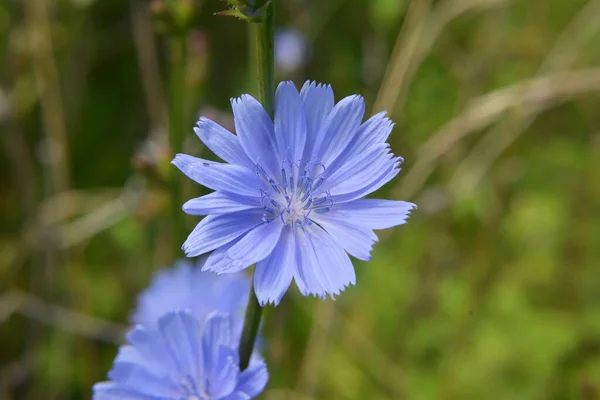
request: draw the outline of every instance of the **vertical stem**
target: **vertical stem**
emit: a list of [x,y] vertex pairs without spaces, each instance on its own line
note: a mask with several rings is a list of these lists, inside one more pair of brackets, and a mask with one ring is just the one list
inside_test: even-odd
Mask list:
[[[185,98],[186,88],[185,75],[187,63],[186,35],[179,33],[170,38],[170,55],[169,88],[170,93],[169,104],[169,138],[171,151],[175,154],[183,152],[183,145],[185,128],[186,104]],[[181,182],[181,174],[173,173],[171,181],[171,195],[173,230],[172,240],[174,241],[174,246],[177,256],[184,239],[184,223],[182,207]]]
[[265,10],[263,22],[259,23],[255,29],[256,51],[257,72],[258,86],[258,96],[260,101],[269,115],[273,118],[274,114],[274,20],[274,13],[273,6],[274,0],[271,0]]
[[[274,21],[274,0],[271,0],[265,8],[263,21],[257,24],[255,31],[258,90],[258,99],[272,119],[274,115]],[[259,304],[253,286],[251,290],[245,317],[245,321],[239,348],[240,364],[240,369],[242,371],[248,367],[253,350],[261,320],[263,308]]]
[[247,307],[242,335],[240,342],[239,352],[240,364],[240,370],[243,371],[248,367],[258,332],[262,316],[263,309],[258,302],[253,285],[252,285],[249,299]]

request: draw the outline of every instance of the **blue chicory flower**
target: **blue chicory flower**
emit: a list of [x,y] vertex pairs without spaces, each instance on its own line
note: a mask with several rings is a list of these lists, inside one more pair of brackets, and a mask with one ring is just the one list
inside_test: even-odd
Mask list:
[[218,275],[212,272],[202,272],[201,269],[206,261],[206,257],[200,257],[195,264],[188,260],[178,261],[173,268],[158,271],[154,276],[150,285],[138,298],[136,309],[132,316],[131,321],[135,324],[139,324],[148,327],[155,327],[159,318],[167,312],[185,309],[189,309],[201,324],[210,313],[216,311],[232,315],[232,330],[238,339],[242,330],[243,320],[250,290],[250,279],[241,272],[227,275]]
[[95,384],[93,400],[115,400],[119,399],[140,400],[152,400],[156,399],[171,400],[191,399],[196,400],[247,400],[261,394],[268,380],[268,374],[265,363],[257,356],[253,356],[249,367],[240,373],[238,362],[237,342],[231,333],[229,318],[226,314],[212,313],[202,326],[190,311],[168,312],[160,318],[156,329],[140,326],[132,330],[127,337],[129,344],[121,347],[109,375],[110,381]]
[[299,94],[292,82],[282,82],[276,90],[274,122],[260,103],[248,94],[231,101],[237,136],[210,120],[201,117],[195,130],[201,140],[226,163],[213,162],[178,153],[172,162],[187,176],[216,192],[189,201],[183,205],[183,210],[190,215],[206,215],[185,241],[183,248],[187,256],[193,257],[212,251],[203,268],[220,274],[240,271],[255,263],[254,286],[259,302],[278,304],[293,279],[303,295],[333,296],[355,281],[355,272],[347,253],[361,260],[371,260],[372,245],[378,240],[373,229],[384,229],[405,223],[410,211],[417,206],[409,202],[361,198],[379,189],[397,175],[402,158],[393,156],[386,141],[394,125],[382,112],[362,123],[365,106],[363,98],[357,95],[346,97],[334,105],[334,95],[330,86],[306,82]]

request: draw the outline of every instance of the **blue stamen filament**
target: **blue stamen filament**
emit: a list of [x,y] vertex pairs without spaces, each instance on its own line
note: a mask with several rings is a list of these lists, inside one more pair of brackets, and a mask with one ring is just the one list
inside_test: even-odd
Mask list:
[[[208,395],[204,392],[199,389],[197,384],[194,379],[190,375],[186,375],[180,382],[180,387],[183,393],[181,399],[184,400],[204,400],[208,399]],[[208,382],[207,380],[206,385],[206,390],[208,390]]]
[[256,172],[259,179],[265,183],[265,189],[260,189],[260,202],[265,212],[262,218],[263,222],[271,222],[279,217],[285,226],[300,227],[313,224],[309,217],[312,211],[322,214],[330,211],[334,204],[329,191],[317,193],[317,189],[321,187],[326,179],[326,170],[323,164],[317,161],[311,161],[307,163],[299,163],[304,166],[301,170],[297,163],[293,163],[285,159],[281,163],[280,184],[271,178],[260,165],[256,165]]

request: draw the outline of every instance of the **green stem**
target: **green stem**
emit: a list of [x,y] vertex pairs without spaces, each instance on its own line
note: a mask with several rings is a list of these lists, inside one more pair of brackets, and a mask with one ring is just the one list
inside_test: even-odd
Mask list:
[[240,370],[243,371],[248,367],[258,332],[262,316],[263,309],[259,304],[253,287],[252,286],[246,312],[244,326],[240,343],[239,351],[240,365]]
[[[185,129],[186,103],[185,99],[186,91],[185,75],[187,63],[187,54],[186,37],[182,34],[176,34],[170,38],[170,59],[169,82],[169,142],[171,150],[174,155],[182,152]],[[171,182],[171,194],[173,230],[172,238],[175,250],[175,254],[179,254],[184,238],[185,231],[182,207],[181,178],[181,174],[173,172]]]
[[[274,11],[273,4],[275,0],[271,0],[265,10],[263,21],[257,24],[255,31],[258,90],[258,98],[261,103],[272,119],[274,115],[275,94],[274,85]],[[249,298],[239,350],[240,368],[242,371],[248,367],[253,350],[261,320],[263,308],[260,306],[253,287],[252,287]]]
[[263,22],[259,23],[255,29],[256,51],[257,72],[258,86],[258,95],[259,99],[272,119],[274,115],[274,99],[275,95],[274,84],[274,11],[273,6],[274,0],[271,0],[265,11]]

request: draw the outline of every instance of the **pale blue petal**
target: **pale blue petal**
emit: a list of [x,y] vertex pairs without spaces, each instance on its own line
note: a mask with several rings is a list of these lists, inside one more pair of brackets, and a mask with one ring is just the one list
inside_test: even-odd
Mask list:
[[333,193],[332,199],[335,205],[336,204],[347,202],[361,198],[379,189],[396,176],[400,171],[399,166],[402,160],[400,157],[392,158],[393,163],[373,163],[373,165],[368,168],[372,173],[366,181],[362,181],[354,180],[348,183],[346,187],[352,188],[353,184],[354,190],[343,193]]
[[330,85],[317,85],[313,82],[306,81],[302,89],[300,95],[304,102],[304,106],[307,124],[307,137],[303,157],[305,161],[310,160],[315,149],[315,143],[319,132],[323,123],[333,108],[334,102],[334,96]]
[[116,358],[115,356],[115,363],[123,362],[135,364],[144,364],[146,360],[144,359],[135,347],[128,345],[124,345],[119,348]]
[[368,185],[372,180],[377,178],[379,171],[385,170],[393,166],[395,162],[387,144],[384,143],[376,146],[372,146],[369,150],[362,153],[347,162],[329,176],[322,186],[320,190],[330,190],[334,195],[348,193]]
[[235,389],[239,380],[240,372],[237,360],[237,350],[231,347],[223,346],[219,346],[218,360],[213,366],[214,369],[210,378],[210,385],[213,389],[209,393],[216,399],[220,399],[232,393]]
[[409,216],[411,211],[416,209],[416,205],[409,202],[391,200],[371,199],[361,199],[339,204],[332,211],[332,214],[340,218],[348,218],[358,225],[371,229],[385,229],[406,223],[406,220]]
[[[139,355],[138,360],[144,360],[143,364],[156,375],[167,375],[172,371],[176,369],[176,365],[171,356],[162,344],[161,338],[152,331],[143,327],[138,325],[126,335],[127,340]],[[129,362],[134,362],[130,356]]]
[[182,208],[184,212],[190,215],[201,216],[212,214],[222,214],[245,210],[252,208],[261,208],[262,206],[258,197],[252,197],[237,195],[232,193],[218,192],[214,192],[204,196],[187,201]]
[[370,151],[371,147],[385,143],[394,126],[393,122],[385,117],[386,112],[380,112],[363,123],[359,128],[356,134],[346,148],[328,167],[328,174],[332,174],[347,163],[353,163],[355,157],[359,157],[360,155]]
[[248,158],[241,145],[238,137],[216,123],[202,116],[197,123],[198,127],[194,129],[195,133],[210,150],[227,163],[240,165],[253,169],[255,164]]
[[215,371],[218,365],[220,352],[219,348],[222,346],[231,346],[232,339],[230,320],[229,315],[215,312],[210,314],[207,318],[202,335],[202,344],[204,359],[204,367],[206,371]]
[[204,329],[202,341],[204,358],[204,365],[207,372],[207,376],[208,386],[207,390],[211,397],[217,399],[230,394],[234,391],[236,385],[239,377],[239,372],[237,351],[232,342],[233,338],[231,330],[230,319],[229,314],[213,313],[208,316]]
[[251,231],[247,234],[215,250],[209,257],[203,268],[204,271],[211,271],[218,274],[238,272],[267,257],[271,252],[277,243],[283,225],[279,221],[274,221],[270,223],[264,223]]
[[227,274],[239,272],[247,267],[240,264],[231,264],[230,259],[225,256],[227,252],[231,247],[239,242],[243,236],[241,236],[236,239],[218,248],[210,254],[206,262],[201,270],[217,274]]
[[179,387],[167,376],[159,376],[155,375],[148,369],[137,364],[123,363],[116,363],[108,375],[109,379],[118,383],[121,387],[135,390],[135,391],[148,396],[164,397],[169,398],[178,394]]
[[140,393],[134,389],[130,389],[124,388],[113,382],[101,382],[93,385],[93,400],[154,400],[157,398],[146,395]]
[[312,243],[307,237],[306,232],[301,229],[292,231],[296,242],[296,268],[293,274],[295,282],[300,292],[305,296],[310,295],[314,295],[325,299],[326,293],[321,282],[321,278],[319,261],[314,251]]
[[271,253],[279,240],[283,225],[280,221],[276,220],[258,226],[250,231],[226,252],[225,256],[232,265],[238,265],[243,268],[247,267],[264,259]]
[[307,128],[307,136],[303,158],[306,162],[310,159],[313,151],[317,135],[321,126],[333,108],[334,102],[334,95],[330,85],[317,84],[314,82],[306,81],[301,90],[300,95],[304,104],[304,111],[306,116]]
[[199,223],[189,236],[182,247],[188,257],[195,257],[215,249],[228,243],[261,223],[261,219],[264,211],[256,208],[251,210],[243,211],[232,213],[207,216]]
[[237,392],[242,392],[248,395],[252,398],[262,393],[269,379],[269,375],[265,363],[260,358],[257,362],[252,362],[248,368],[241,373],[236,391]]
[[296,281],[301,292],[321,296],[328,294],[333,297],[347,286],[355,283],[355,274],[353,266],[348,256],[342,248],[335,242],[331,236],[320,227],[313,224],[305,227],[297,235],[300,246],[298,267],[295,276]]
[[176,166],[187,176],[198,183],[211,189],[247,196],[260,196],[260,192],[261,182],[255,172],[247,168],[236,165],[219,163],[190,156],[185,154],[177,154],[172,163]]
[[320,160],[327,167],[345,149],[356,133],[361,123],[365,109],[365,103],[361,96],[355,95],[344,98],[336,104],[321,126],[317,136],[312,154],[315,159]]
[[379,112],[381,113],[376,114],[363,123],[359,129],[356,142],[354,144],[359,150],[362,148],[366,148],[372,145],[386,142],[395,124],[390,119],[384,116],[388,113],[385,111]]
[[251,162],[255,164],[259,164],[272,176],[276,176],[280,168],[281,157],[278,153],[275,136],[273,122],[261,104],[250,95],[244,95],[239,98],[231,101],[237,135],[244,150]]
[[204,370],[202,362],[201,335],[201,328],[198,322],[189,311],[181,312],[169,313],[159,319],[158,324],[158,328],[162,335],[163,342],[171,355],[177,367],[178,372],[183,376],[188,375],[193,377],[202,376]]
[[267,258],[257,263],[254,275],[254,286],[257,297],[261,306],[270,303],[274,305],[278,305],[281,299],[289,287],[293,277],[293,273],[296,268],[296,257],[295,253],[296,245],[294,237],[290,227],[285,227],[276,246]]
[[[219,276],[211,272],[202,272],[201,268],[206,263],[207,255],[198,258],[195,266],[192,260],[186,259],[178,261],[174,267],[161,270],[156,272],[149,287],[139,295],[136,310],[131,319],[133,323],[140,324],[150,328],[156,327],[158,319],[169,311],[184,309],[189,309],[202,325],[210,312],[217,311],[231,313],[233,317],[234,332],[240,332],[248,296],[252,282],[244,273]],[[122,350],[132,346],[123,346]]]
[[252,397],[242,392],[237,391],[222,399],[223,400],[250,400]]
[[330,216],[331,212],[321,214],[315,214],[310,218],[316,222],[327,231],[338,245],[343,248],[351,255],[361,260],[366,261],[371,260],[371,252],[374,241],[371,236],[372,232],[367,228],[362,228],[348,223],[344,220],[337,219]]
[[303,103],[296,88],[292,82],[281,82],[277,88],[276,92],[275,107],[275,135],[281,157],[292,162],[298,162],[302,159],[307,132],[306,121]]

